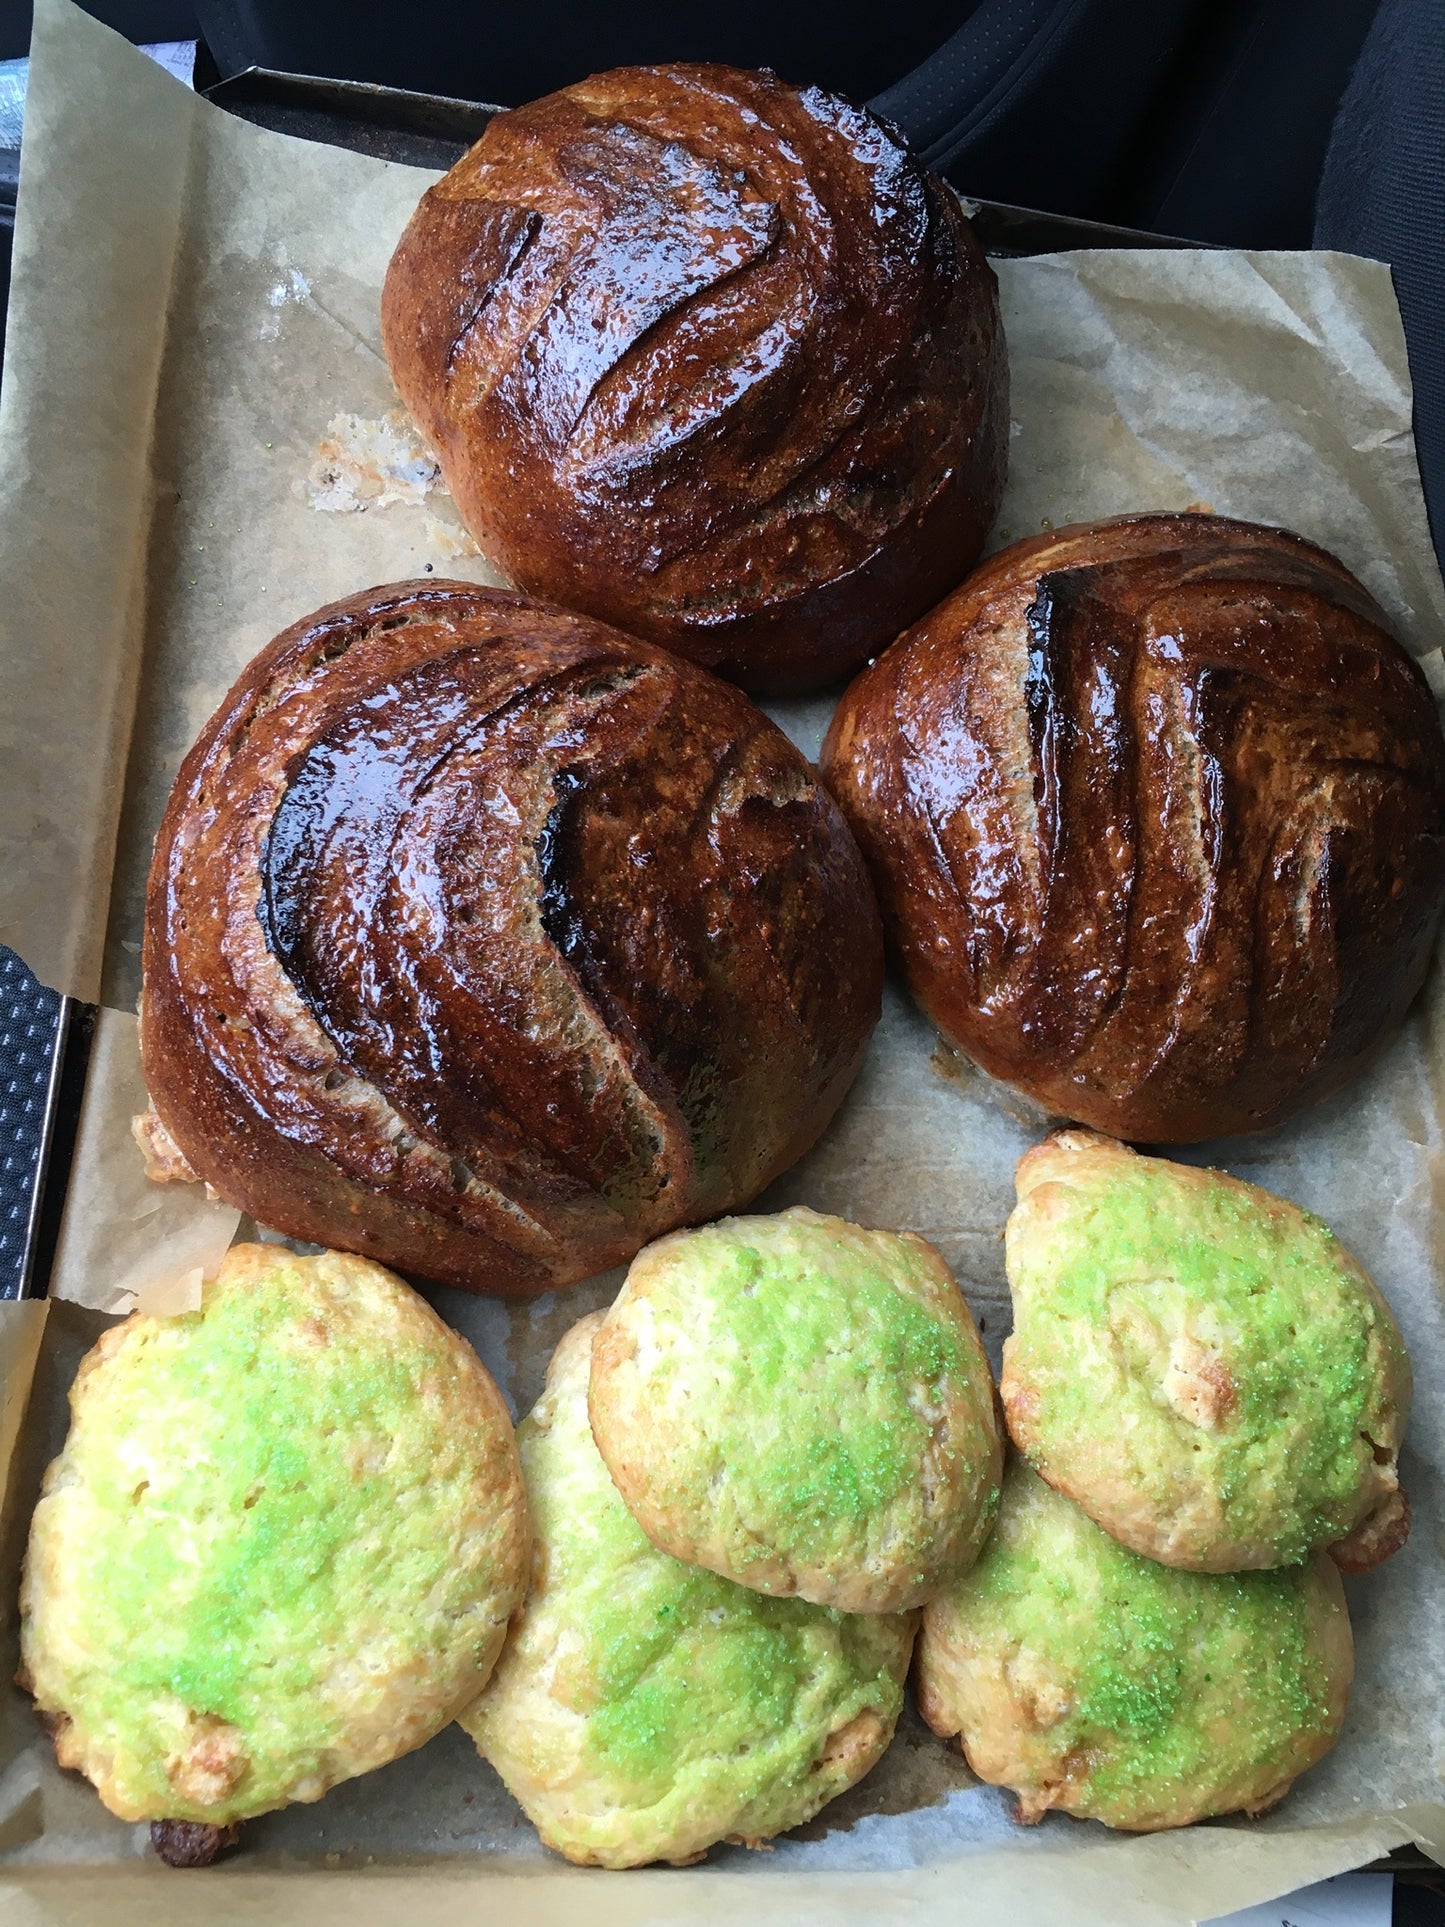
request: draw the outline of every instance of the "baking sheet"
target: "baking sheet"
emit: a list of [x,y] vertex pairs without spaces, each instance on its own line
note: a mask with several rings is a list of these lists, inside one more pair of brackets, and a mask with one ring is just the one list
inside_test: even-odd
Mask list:
[[[12,1487],[6,1601],[33,1480],[63,1431],[67,1376],[120,1291],[184,1292],[231,1238],[236,1218],[191,1187],[147,1192],[125,1126],[138,1092],[134,1041],[141,892],[151,837],[179,757],[240,666],[275,630],[324,601],[376,581],[433,571],[489,579],[420,453],[400,431],[376,332],[379,280],[427,174],[266,133],[212,111],[63,0],[38,5],[0,434],[0,580],[4,583],[0,931],[50,984],[104,1004],[54,1283],[53,1304]],[[542,1921],[584,1905],[608,1918],[913,1919],[924,1906],[978,1919],[1180,1921],[1261,1900],[1412,1839],[1443,1853],[1441,1490],[1445,1399],[1425,1367],[1442,1347],[1442,1002],[1439,976],[1374,1074],[1297,1127],[1199,1153],[1321,1212],[1369,1263],[1400,1314],[1422,1381],[1404,1465],[1417,1523],[1406,1553],[1351,1590],[1360,1676],[1344,1740],[1274,1817],[1134,1841],[1059,1816],[1028,1832],[910,1717],[885,1762],[861,1786],[767,1856],[721,1848],[704,1869],[619,1876],[570,1871],[551,1858],[456,1729],[391,1769],[249,1827],[246,1857],[198,1890],[226,1918],[390,1914],[400,1896],[440,1920],[501,1900]],[[1387,271],[1346,257],[1109,251],[999,264],[1014,376],[1013,471],[996,541],[1094,514],[1194,504],[1290,524],[1342,554],[1438,671],[1444,612],[1413,459],[1407,362]],[[883,1022],[846,1109],[818,1149],[770,1192],[764,1209],[795,1201],[924,1232],[955,1264],[996,1358],[1008,1311],[1000,1240],[1015,1159],[1038,1132],[946,1052],[893,986]],[[56,1770],[21,1696],[0,1697],[0,1902],[23,1896],[30,1918],[129,1920],[197,1904],[197,1885],[146,1862],[145,1832],[108,1819],[84,1785]],[[519,1309],[438,1291],[435,1302],[475,1341],[519,1411],[533,1399],[555,1338],[615,1288],[615,1277]],[[775,710],[805,750],[815,750],[832,702],[819,698]],[[8,1411],[23,1397],[29,1365],[20,1343],[3,1357]]]

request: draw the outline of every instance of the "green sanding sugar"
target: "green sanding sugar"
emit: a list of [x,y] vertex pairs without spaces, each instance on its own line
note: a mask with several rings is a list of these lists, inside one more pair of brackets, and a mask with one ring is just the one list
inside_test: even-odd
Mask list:
[[[911,1386],[963,1368],[957,1337],[876,1265],[839,1242],[814,1250],[802,1238],[779,1238],[765,1254],[749,1246],[731,1252],[720,1234],[688,1252],[689,1281],[726,1303],[726,1341],[719,1364],[731,1380],[746,1372],[750,1397],[719,1401],[715,1450],[725,1464],[752,1471],[759,1507],[822,1525],[840,1513],[853,1521],[868,1516],[900,1492],[914,1474],[929,1428],[906,1394]],[[754,1398],[784,1400],[790,1416],[790,1449],[764,1458],[751,1448],[757,1434],[747,1412]],[[799,1361],[808,1361],[806,1386],[798,1387]]]
[[1330,1728],[1342,1683],[1323,1665],[1315,1627],[1332,1612],[1314,1565],[1220,1576],[1169,1569],[1123,1548],[1017,1460],[1007,1474],[1000,1527],[975,1566],[953,1589],[946,1611],[975,1668],[1046,1689],[1053,1717],[1040,1720],[1031,1742],[1062,1770],[1082,1764],[1089,1791],[1081,1809],[1122,1825],[1193,1789],[1211,1811],[1210,1790],[1257,1782],[1267,1789],[1273,1763],[1287,1763],[1315,1735]]
[[[578,1793],[559,1813],[534,1814],[554,1843],[582,1847],[613,1865],[653,1856],[687,1828],[703,1839],[774,1831],[810,1814],[831,1789],[818,1763],[829,1735],[869,1710],[889,1729],[898,1712],[913,1634],[909,1616],[871,1617],[763,1595],[657,1551],[627,1511],[594,1444],[586,1413],[586,1350],[519,1431],[542,1574],[489,1689],[462,1721],[511,1786],[519,1790],[561,1772]],[[538,1711],[542,1696],[569,1709],[560,1724]]]
[[[1182,1478],[1219,1496],[1224,1537],[1271,1546],[1279,1563],[1298,1561],[1310,1548],[1340,1537],[1353,1526],[1361,1480],[1396,1382],[1407,1381],[1399,1332],[1347,1253],[1320,1220],[1264,1193],[1158,1159],[1113,1157],[1106,1172],[1050,1185],[1046,1214],[1024,1199],[1009,1229],[1009,1268],[1016,1309],[1008,1368],[1032,1393],[1031,1450],[1071,1488],[1083,1491],[1083,1464],[1127,1462],[1141,1492],[1159,1509],[1178,1504]],[[1201,1357],[1217,1359],[1228,1372],[1228,1402],[1213,1421],[1196,1422],[1170,1398],[1171,1368]]]
[[799,1771],[818,1736],[807,1715],[839,1692],[859,1705],[882,1702],[896,1712],[902,1684],[887,1675],[899,1651],[902,1622],[839,1613],[795,1600],[770,1598],[657,1552],[623,1504],[590,1437],[583,1400],[561,1405],[545,1433],[522,1429],[523,1456],[539,1539],[547,1548],[548,1585],[564,1597],[568,1622],[585,1644],[590,1747],[601,1769],[618,1778],[639,1803],[662,1798],[685,1762],[726,1758],[735,1781],[764,1788],[777,1772],[777,1752],[797,1750]]
[[877,1230],[797,1206],[774,1216],[732,1218],[663,1238],[639,1254],[602,1328],[592,1363],[589,1399],[595,1437],[620,1489],[657,1545],[757,1590],[860,1611],[892,1611],[917,1604],[974,1556],[991,1523],[1002,1446],[988,1361],[967,1306],[941,1254],[914,1234]]
[[[419,1487],[427,1475],[424,1455],[404,1471],[415,1361],[394,1360],[346,1343],[297,1346],[294,1326],[310,1306],[283,1282],[275,1290],[227,1293],[204,1318],[198,1313],[155,1328],[128,1355],[124,1393],[93,1414],[75,1443],[106,1530],[87,1537],[83,1573],[107,1619],[134,1629],[114,1691],[165,1690],[230,1721],[241,1718],[255,1699],[258,1621],[271,1632],[265,1664],[275,1687],[300,1693],[315,1673],[318,1657],[305,1640],[286,1637],[288,1621],[316,1621],[323,1593],[331,1603],[375,1556],[364,1522],[375,1497],[357,1477],[353,1454],[358,1438],[390,1439],[391,1484]],[[130,1487],[133,1462],[124,1448],[129,1435],[144,1435],[147,1460],[171,1467],[174,1476]],[[105,1449],[87,1455],[91,1438]]]
[[345,1755],[356,1700],[383,1689],[395,1670],[459,1677],[491,1640],[492,1621],[481,1611],[492,1572],[457,1558],[458,1521],[476,1521],[486,1442],[455,1424],[455,1411],[473,1411],[449,1333],[413,1312],[400,1328],[391,1307],[412,1297],[400,1282],[378,1273],[377,1308],[364,1305],[365,1285],[328,1300],[314,1269],[331,1263],[275,1253],[264,1279],[209,1288],[204,1312],[124,1327],[121,1345],[86,1376],[59,1476],[36,1516],[59,1576],[47,1583],[44,1618],[27,1635],[43,1642],[48,1690],[115,1759],[119,1792],[152,1814],[185,1817],[191,1808],[167,1786],[164,1757],[180,1722],[211,1718],[237,1728],[249,1764],[231,1805],[240,1812],[261,1812]]

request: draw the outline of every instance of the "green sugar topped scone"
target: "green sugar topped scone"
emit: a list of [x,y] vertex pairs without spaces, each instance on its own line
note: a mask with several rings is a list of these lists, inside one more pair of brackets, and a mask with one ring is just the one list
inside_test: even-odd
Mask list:
[[1007,1470],[998,1527],[974,1568],[925,1610],[916,1674],[920,1711],[941,1737],[960,1736],[970,1764],[982,1779],[1018,1793],[1018,1818],[1032,1822],[1054,1807],[1125,1830],[1154,1830],[1240,1810],[1257,1814],[1283,1797],[1296,1777],[1329,1750],[1343,1723],[1352,1676],[1352,1640],[1339,1572],[1323,1554],[1282,1571],[1210,1574],[1173,1570],[1129,1552],[1015,1458]]
[[578,1863],[617,1868],[658,1860],[689,1862],[723,1838],[755,1843],[804,1821],[862,1776],[885,1751],[901,1706],[916,1617],[864,1617],[759,1595],[657,1552],[628,1513],[595,1447],[587,1417],[588,1375],[596,1314],[575,1325],[557,1348],[541,1398],[518,1432],[537,1539],[533,1585],[491,1683],[462,1722],[550,1845]]
[[771,1217],[734,1218],[664,1238],[637,1256],[594,1347],[589,1405],[596,1443],[632,1513],[659,1548],[759,1590],[862,1613],[916,1607],[975,1556],[994,1516],[1002,1459],[991,1375],[972,1316],[939,1253],[915,1235],[876,1231],[799,1208]]
[[1396,1468],[1412,1391],[1408,1358],[1394,1316],[1362,1267],[1323,1222],[1285,1200],[1221,1173],[1137,1155],[1113,1140],[1073,1129],[1055,1134],[1021,1159],[1005,1248],[1016,1322],[1004,1350],[1002,1396],[1011,1435],[1039,1472],[1125,1545],[1165,1564],[1216,1572],[1285,1566],[1324,1546],[1346,1570],[1363,1570],[1398,1549],[1409,1526]]
[[22,1592],[22,1671],[54,1733],[60,1764],[82,1770],[120,1818],[228,1824],[293,1801],[316,1800],[331,1786],[415,1749],[448,1723],[484,1686],[526,1582],[530,1538],[516,1442],[504,1402],[476,1355],[399,1278],[360,1258],[247,1245],[232,1248],[197,1312],[167,1319],[134,1316],[109,1330],[83,1361],[71,1393],[72,1423],[64,1451],[50,1466],[32,1526]]

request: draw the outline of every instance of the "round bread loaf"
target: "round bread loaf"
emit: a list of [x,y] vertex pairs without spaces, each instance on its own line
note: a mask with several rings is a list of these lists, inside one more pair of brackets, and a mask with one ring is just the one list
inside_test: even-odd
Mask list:
[[744,1203],[813,1143],[847,1090],[879,1011],[882,970],[879,918],[861,858],[833,803],[787,738],[735,689],[688,663],[589,620],[464,582],[382,587],[323,609],[279,636],[240,677],[183,765],[159,830],[148,894],[141,1038],[155,1110],[192,1170],[264,1224],[463,1287],[516,1296],[570,1283],[624,1260],[657,1234]]
[[824,772],[865,848],[913,992],[950,1042],[1053,1113],[1132,1140],[1182,1143],[1267,1127],[1336,1090],[1373,1058],[1421,986],[1445,890],[1445,744],[1428,687],[1366,592],[1334,557],[1291,534],[1209,515],[1138,515],[1041,536],[1000,552],[853,683],[824,748]]
[[574,1862],[620,1868],[661,1859],[686,1864],[724,1838],[754,1845],[807,1819],[866,1773],[885,1752],[901,1707],[917,1619],[842,1614],[794,1600],[769,1599],[656,1551],[627,1511],[595,1447],[586,1410],[590,1357],[600,1313],[574,1325],[552,1358],[543,1395],[519,1430],[523,1469],[538,1537],[532,1587],[491,1684],[461,1721],[548,1843]]
[[[121,1819],[198,1822],[191,1838],[293,1801],[316,1801],[332,1786],[416,1749],[452,1720],[485,1684],[526,1584],[530,1538],[517,1448],[504,1402],[476,1355],[400,1280],[364,1260],[332,1253],[301,1259],[279,1247],[233,1247],[195,1313],[164,1319],[135,1316],[109,1329],[83,1361],[71,1391],[72,1424],[64,1450],[49,1468],[31,1530],[22,1589],[22,1673],[53,1733],[60,1765],[83,1771]],[[171,1828],[168,1858],[186,1857]]]
[[1125,1550],[1017,1459],[1006,1470],[998,1526],[974,1568],[925,1610],[915,1678],[920,1712],[940,1737],[959,1736],[970,1766],[983,1780],[1016,1791],[1018,1819],[1032,1824],[1052,1807],[1126,1830],[1152,1831],[1232,1812],[1260,1813],[1284,1797],[1296,1777],[1330,1750],[1344,1720],[1353,1673],[1352,1634],[1339,1574],[1326,1557],[1281,1572],[1217,1575],[1174,1571]]
[[892,129],[830,93],[789,88],[770,73],[683,65],[610,71],[494,119],[478,143],[423,198],[393,257],[382,297],[382,334],[397,387],[438,454],[451,492],[484,554],[518,586],[604,618],[760,689],[804,688],[846,675],[957,582],[980,551],[1003,491],[1008,427],[1007,367],[994,277],[952,192],[911,159]]
[[1011,1435],[1039,1471],[1124,1545],[1164,1564],[1216,1572],[1287,1565],[1325,1546],[1347,1570],[1362,1570],[1394,1552],[1408,1535],[1409,1512],[1399,1484],[1398,1458],[1411,1400],[1411,1371],[1400,1329],[1369,1276],[1324,1223],[1283,1199],[1222,1173],[1144,1157],[1111,1140],[1071,1130],[1026,1153],[1017,1170],[1018,1201],[1005,1235],[1015,1326],[1004,1347],[1002,1396]]
[[761,1591],[867,1614],[918,1607],[973,1559],[991,1527],[1003,1465],[990,1369],[973,1318],[942,1257],[916,1234],[880,1232],[797,1207],[774,1217],[736,1218],[664,1238],[637,1256],[593,1346],[589,1411],[596,1443],[630,1511],[658,1548]]

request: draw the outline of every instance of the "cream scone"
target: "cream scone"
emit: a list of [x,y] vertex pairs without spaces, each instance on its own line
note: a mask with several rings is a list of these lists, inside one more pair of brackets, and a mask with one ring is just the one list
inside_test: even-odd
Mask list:
[[1067,1129],[1023,1157],[1005,1243],[1015,1327],[1005,1346],[1001,1390],[1009,1431],[1037,1471],[1125,1545],[1164,1564],[1215,1572],[1286,1566],[1325,1546],[1346,1570],[1361,1570],[1393,1552],[1406,1537],[1409,1513],[1399,1485],[1398,1456],[1411,1398],[1410,1364],[1395,1318],[1363,1268],[1318,1217],[1227,1174],[1143,1156],[1094,1133]]
[[972,1315],[940,1255],[916,1235],[873,1230],[797,1207],[772,1217],[737,1217],[666,1237],[639,1253],[593,1347],[589,1407],[596,1442],[629,1509],[658,1548],[760,1591],[859,1612],[891,1612],[919,1606],[974,1558],[992,1522],[1003,1458],[991,1374]]
[[970,1765],[982,1779],[1017,1792],[1019,1819],[1032,1823],[1053,1807],[1121,1829],[1150,1831],[1240,1810],[1258,1814],[1282,1798],[1296,1777],[1330,1749],[1344,1720],[1352,1676],[1351,1632],[1338,1570],[1322,1553],[1283,1571],[1209,1575],[1171,1569],[1126,1550],[1016,1458],[1008,1468],[997,1529],[974,1568],[925,1610],[916,1674],[920,1711],[937,1734],[960,1738]]
[[516,1441],[502,1396],[472,1350],[400,1279],[363,1259],[331,1253],[304,1259],[276,1246],[238,1245],[228,1253],[198,1312],[162,1319],[136,1315],[109,1329],[83,1361],[71,1392],[71,1432],[47,1474],[31,1530],[22,1589],[22,1674],[53,1734],[60,1764],[81,1770],[120,1818],[225,1826],[293,1801],[305,1801],[419,1746],[454,1718],[485,1684],[526,1583],[530,1537]]
[[658,1860],[687,1864],[724,1839],[755,1845],[806,1820],[866,1773],[888,1746],[901,1705],[917,1616],[866,1617],[763,1596],[658,1552],[628,1513],[595,1446],[587,1417],[588,1374],[598,1314],[572,1327],[554,1354],[542,1396],[518,1430],[522,1460],[537,1537],[532,1587],[489,1686],[461,1721],[549,1845],[576,1863],[621,1868]]

